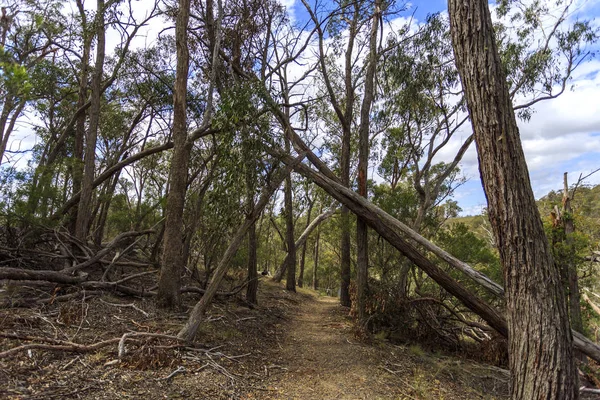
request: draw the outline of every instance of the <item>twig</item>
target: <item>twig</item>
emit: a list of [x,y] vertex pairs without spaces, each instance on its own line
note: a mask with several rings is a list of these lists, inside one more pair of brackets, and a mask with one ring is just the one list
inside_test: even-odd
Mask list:
[[23,345],[10,349],[0,353],[0,359],[10,356],[19,352],[34,349],[39,349],[53,351],[82,352],[81,353],[94,351],[107,346],[117,343],[124,348],[125,340],[136,337],[153,337],[173,340],[181,342],[176,336],[155,333],[137,332],[131,332],[127,333],[120,338],[115,338],[109,339],[88,345],[49,338],[15,334],[14,333],[0,332],[0,337],[28,341],[43,342]]
[[580,393],[582,393],[599,394],[600,394],[600,389],[587,388],[583,386],[579,388]]
[[101,299],[99,301],[107,305],[118,307],[123,307],[132,308],[138,311],[144,315],[144,316],[149,317],[149,314],[135,305],[134,303],[126,304],[120,304],[107,302]]
[[128,338],[137,337],[143,336],[148,337],[171,339],[177,341],[181,341],[176,336],[161,334],[154,333],[132,332],[125,333],[120,339],[118,346],[118,358],[121,359],[126,354],[125,343]]
[[179,366],[179,367],[166,377],[164,378],[161,379],[163,380],[167,380],[165,381],[170,382],[175,376],[185,372],[187,371],[185,367],[181,366]]
[[256,319],[256,317],[246,317],[244,318],[240,318],[236,320],[236,323],[248,320]]
[[84,322],[85,322],[87,315],[89,307],[89,304],[85,303],[86,298],[86,294],[84,289],[83,291],[83,295],[81,303],[82,305],[82,314],[80,323],[77,330],[73,336],[73,337],[69,338],[69,341],[73,341],[80,331]]

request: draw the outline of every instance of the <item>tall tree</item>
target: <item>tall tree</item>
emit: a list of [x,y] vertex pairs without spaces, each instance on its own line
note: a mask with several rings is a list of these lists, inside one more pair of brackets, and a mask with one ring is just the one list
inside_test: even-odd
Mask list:
[[[97,0],[97,4],[96,17],[94,23],[96,30],[96,57],[91,85],[91,98],[89,112],[89,122],[85,140],[85,145],[83,179],[81,181],[81,195],[77,211],[77,217],[75,231],[77,237],[81,240],[85,240],[88,233],[91,221],[91,214],[90,209],[92,205],[93,185],[95,174],[96,152],[96,148],[100,118],[100,112],[103,89],[102,89],[104,66],[106,40],[105,11],[105,4],[104,0]],[[87,90],[83,86],[82,91]]]
[[[339,159],[340,178],[344,186],[350,187],[351,142],[356,98],[356,90],[357,80],[353,73],[354,59],[359,31],[362,21],[364,1],[345,2],[341,1],[334,2],[339,8],[338,12],[344,16],[335,21],[343,21],[341,26],[331,26],[331,30],[338,33],[337,39],[341,39],[341,31],[347,28],[347,38],[343,52],[342,94],[338,93],[337,86],[333,79],[336,73],[335,68],[328,60],[325,44],[326,35],[322,27],[323,23],[306,0],[302,0],[317,29],[319,50],[319,65],[325,86],[328,100],[333,108],[341,129],[341,143]],[[340,271],[341,282],[340,287],[340,303],[344,306],[351,306],[350,289],[351,268],[350,211],[346,206],[342,206],[341,218]]]
[[[367,178],[369,151],[371,108],[375,98],[375,77],[378,59],[377,38],[379,30],[379,23],[382,13],[382,4],[380,0],[374,1],[374,7],[369,38],[369,49],[367,63],[367,69],[364,86],[364,93],[360,112],[359,135],[358,193],[367,199]],[[368,277],[368,234],[367,225],[365,221],[357,219],[357,277],[356,281],[357,285],[357,305],[359,324],[363,327],[367,320],[366,309]]]
[[568,319],[564,293],[561,287],[559,271],[554,264],[533,194],[504,70],[499,55],[488,3],[484,0],[448,0],[453,46],[474,132],[482,181],[487,198],[490,221],[497,241],[505,276],[512,399],[578,399],[577,371],[573,361],[572,338]]
[[183,214],[188,178],[188,167],[191,148],[188,142],[187,125],[187,111],[186,102],[189,65],[188,26],[190,15],[190,0],[179,0],[176,21],[176,47],[177,63],[175,83],[173,95],[173,129],[172,134],[174,146],[169,175],[169,181],[170,189],[167,196],[166,214],[162,261],[157,298],[157,305],[166,308],[174,308],[180,306],[180,283],[183,261],[183,240],[182,236],[183,220]]

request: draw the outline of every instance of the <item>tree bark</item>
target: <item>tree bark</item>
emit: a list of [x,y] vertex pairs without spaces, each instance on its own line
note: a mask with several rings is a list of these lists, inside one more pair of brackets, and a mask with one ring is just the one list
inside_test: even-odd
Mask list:
[[287,264],[285,268],[287,270],[286,281],[286,290],[296,292],[296,283],[295,279],[296,267],[296,250],[294,234],[293,200],[292,197],[292,183],[291,174],[285,179],[284,196],[284,209],[286,224],[286,244],[288,252],[286,258]]
[[312,279],[312,286],[313,290],[317,290],[318,288],[318,274],[319,254],[320,232],[320,226],[319,228],[318,226],[315,240],[314,253],[313,259],[314,259]]
[[509,337],[509,364],[511,372],[511,399],[578,399],[577,372],[573,360],[572,334],[569,325],[564,292],[561,287],[559,271],[554,264],[531,187],[525,158],[502,64],[498,52],[488,3],[484,0],[449,0],[449,9],[452,39],[457,66],[465,92],[477,147],[481,178],[488,201],[488,211],[504,269]]
[[[257,251],[258,243],[256,229],[256,223],[253,223],[248,230],[248,238],[247,242],[248,246],[247,275],[247,282],[246,299],[249,304],[257,304],[258,279],[257,266]],[[255,178],[253,175],[257,172],[246,163],[245,177],[246,181],[247,199],[247,213],[250,214],[254,211],[255,205],[255,200],[254,196],[255,190]]]
[[176,78],[173,99],[173,139],[174,145],[172,159],[169,174],[169,192],[167,196],[165,227],[161,271],[159,281],[157,300],[157,305],[162,308],[178,308],[180,304],[181,273],[183,265],[183,236],[183,214],[188,176],[188,167],[191,148],[188,144],[187,137],[186,109],[187,81],[189,65],[188,35],[187,31],[190,13],[190,0],[179,0],[179,5],[176,22],[176,43],[177,61]]
[[257,252],[258,242],[256,232],[256,222],[250,226],[248,233],[248,272],[247,279],[248,283],[246,293],[246,300],[251,304],[258,304],[257,298],[258,286],[257,259]]
[[85,242],[90,226],[90,211],[92,203],[93,187],[94,176],[95,174],[96,147],[100,116],[101,100],[103,90],[102,86],[102,82],[105,54],[105,23],[104,14],[106,10],[104,0],[97,0],[97,5],[95,22],[96,28],[96,58],[91,86],[91,94],[89,114],[89,124],[86,136],[83,178],[81,182],[81,194],[80,201],[78,205],[76,225],[75,226],[76,237]]
[[[88,99],[88,76],[89,62],[93,36],[88,30],[87,18],[84,7],[83,0],[76,1],[81,21],[81,25],[83,33],[83,44],[79,87],[77,105],[77,109],[83,108]],[[75,128],[75,134],[73,155],[72,178],[72,186],[74,194],[80,192],[82,188],[83,166],[86,113],[84,112],[78,116]],[[76,235],[76,224],[78,212],[77,204],[71,211],[70,230],[72,234]]]

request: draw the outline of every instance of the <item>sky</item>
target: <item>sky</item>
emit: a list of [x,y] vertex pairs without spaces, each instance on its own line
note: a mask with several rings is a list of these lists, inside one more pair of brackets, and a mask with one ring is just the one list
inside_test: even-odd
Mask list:
[[[523,146],[529,168],[532,187],[536,198],[540,198],[551,190],[561,190],[564,172],[568,172],[569,180],[571,184],[576,182],[580,175],[584,176],[600,167],[600,58],[593,58],[579,66],[569,84],[570,88],[558,98],[538,103],[533,108],[533,115],[529,121],[518,121]],[[472,145],[463,158],[460,168],[468,181],[455,191],[454,198],[463,210],[462,215],[479,215],[486,206],[486,199],[480,180],[475,145]],[[428,14],[438,12],[446,12],[447,1],[440,0],[410,2],[408,9],[401,19],[412,15],[416,23],[424,21]],[[570,20],[580,19],[595,20],[600,14],[600,0],[576,0],[571,8]],[[439,161],[448,161],[452,159],[463,140],[471,133],[471,126],[466,124],[464,129],[442,152]],[[307,18],[306,12],[300,0],[284,0],[292,19],[300,22]],[[600,171],[584,182],[590,184],[600,184]],[[596,20],[595,26],[600,25]]]
[[[518,121],[535,197],[539,198],[551,190],[558,190],[562,188],[563,173],[568,171],[570,183],[576,182],[580,174],[585,175],[600,167],[600,58],[596,57],[579,66],[570,83],[570,88],[559,98],[539,103],[534,108],[534,113],[529,121]],[[480,182],[475,147],[473,144],[464,157],[460,167],[468,181],[455,191],[454,198],[463,210],[462,215],[479,214],[486,205],[486,199]],[[445,12],[447,2],[443,0],[426,0],[409,3],[407,11],[398,17],[404,19],[412,17],[415,24],[424,21],[428,13]],[[575,0],[570,18],[594,20],[600,15],[600,0]],[[157,20],[141,31],[140,37],[135,40],[133,47],[148,45],[168,24]],[[31,130],[31,123],[35,124],[35,120],[23,121],[21,133],[11,145],[11,149],[28,148],[37,140]],[[470,125],[465,124],[464,129],[456,135],[456,139],[441,151],[439,161],[448,161],[452,159],[464,139],[470,135]],[[286,7],[292,21],[296,21],[299,27],[308,17],[301,0],[280,0]],[[113,48],[120,41],[116,32],[109,32],[107,49]],[[600,184],[600,171],[585,181],[590,184]],[[141,19],[147,11],[141,6],[136,12],[136,17]],[[600,27],[600,22],[594,21],[595,25]],[[307,0],[311,5],[315,0]]]

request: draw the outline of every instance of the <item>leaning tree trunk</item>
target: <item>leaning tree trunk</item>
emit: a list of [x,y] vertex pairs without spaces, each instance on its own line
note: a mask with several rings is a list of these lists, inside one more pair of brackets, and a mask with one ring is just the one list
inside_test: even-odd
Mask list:
[[173,99],[173,135],[174,149],[169,174],[169,185],[170,189],[167,196],[165,228],[164,237],[162,262],[157,297],[157,306],[164,308],[177,308],[180,304],[180,293],[183,247],[183,213],[187,186],[190,149],[187,139],[186,110],[187,80],[189,65],[188,35],[187,30],[190,12],[190,0],[179,0],[179,5],[176,23],[176,41],[177,61],[176,78]]
[[578,398],[577,373],[573,360],[572,337],[568,319],[564,292],[561,287],[559,271],[553,261],[531,187],[525,158],[503,68],[497,47],[487,0],[449,0],[449,6],[452,40],[458,69],[465,92],[477,147],[481,178],[488,201],[488,212],[504,269],[509,337],[509,362],[511,373],[511,397],[516,400],[558,399],[565,400]]
[[[331,217],[337,209],[334,208],[322,213],[318,216],[309,224],[301,235],[295,243],[296,250],[301,247],[304,246],[309,236],[315,228],[316,228],[324,221]],[[273,280],[277,282],[280,282],[286,270],[289,260],[289,252],[286,257],[277,270],[274,275]]]
[[[508,331],[506,320],[482,300],[468,291],[445,272],[436,266],[429,258],[424,255],[414,246],[404,240],[397,232],[402,232],[421,245],[486,289],[489,293],[497,296],[502,299],[504,295],[504,289],[486,276],[475,270],[467,264],[455,258],[421,236],[411,230],[405,225],[381,209],[342,185],[340,181],[316,155],[310,151],[306,145],[297,135],[293,135],[298,151],[302,151],[313,164],[317,165],[321,172],[315,171],[303,164],[296,165],[295,170],[318,185],[339,202],[346,206],[359,217],[367,221],[368,225],[433,279],[437,283],[464,304],[469,309],[484,319],[492,328],[505,337]],[[572,331],[574,347],[596,361],[600,363],[600,347],[578,332]],[[294,161],[293,157],[274,151],[272,155],[279,156],[287,165]]]

